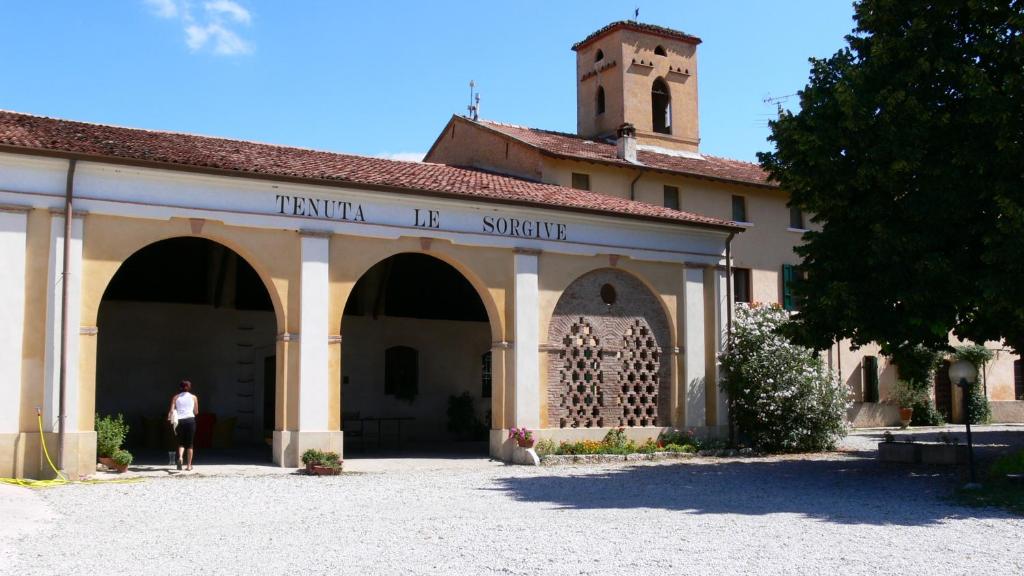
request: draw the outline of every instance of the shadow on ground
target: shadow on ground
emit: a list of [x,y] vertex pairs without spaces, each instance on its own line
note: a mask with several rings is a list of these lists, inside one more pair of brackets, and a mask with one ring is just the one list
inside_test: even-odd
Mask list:
[[[641,465],[595,471],[582,468],[576,473],[501,478],[498,486],[519,501],[547,502],[561,509],[662,509],[684,511],[696,514],[743,515],[797,514],[831,523],[848,524],[923,526],[961,517],[990,518],[1007,518],[1007,512],[992,508],[965,508],[952,503],[952,494],[966,471],[962,468],[878,463],[873,452],[865,451],[824,458],[717,460],[712,459],[659,466]],[[1006,433],[982,433],[976,439],[986,460],[1007,448],[1002,444]]]

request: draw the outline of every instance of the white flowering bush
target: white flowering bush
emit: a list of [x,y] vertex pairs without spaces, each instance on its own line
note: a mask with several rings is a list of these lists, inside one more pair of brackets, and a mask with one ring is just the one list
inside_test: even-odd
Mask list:
[[848,392],[813,350],[792,344],[779,330],[789,317],[788,312],[777,306],[738,304],[736,310],[732,341],[720,357],[723,370],[722,389],[730,396],[733,418],[739,433],[761,452],[802,452],[831,450],[846,431],[845,418]]

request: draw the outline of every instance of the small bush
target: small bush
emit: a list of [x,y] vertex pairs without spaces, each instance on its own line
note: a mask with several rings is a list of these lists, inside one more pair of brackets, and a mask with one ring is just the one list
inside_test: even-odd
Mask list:
[[994,479],[999,479],[1004,478],[1008,474],[1024,474],[1024,450],[1017,453],[1001,457],[994,462],[989,471],[989,476]]
[[946,424],[945,420],[943,416],[936,408],[933,402],[930,398],[924,398],[912,406],[913,412],[911,424],[915,426],[941,426]]
[[733,336],[727,348],[720,356],[724,375],[722,386],[732,403],[734,420],[740,433],[761,452],[798,452],[831,450],[846,431],[845,421],[848,393],[814,351],[791,343],[780,331],[789,318],[789,313],[777,306],[749,306],[737,305]]
[[340,455],[332,451],[324,451],[316,449],[308,449],[302,455],[301,459],[304,465],[310,465],[334,468],[340,468],[342,464]]
[[[970,409],[967,415],[971,424],[984,424],[992,421],[991,409],[984,391],[984,369],[987,363],[993,359],[995,353],[982,345],[972,344],[955,346],[955,359],[969,361],[977,369],[978,375],[976,382],[969,388],[970,400]],[[960,389],[956,387],[957,383],[953,382],[954,392],[958,394]]]
[[534,449],[538,456],[542,456],[555,454],[559,448],[552,439],[540,439],[535,444]]
[[114,463],[118,466],[126,466],[130,465],[133,461],[133,455],[126,450],[119,449],[114,452],[111,457]]
[[129,426],[124,422],[122,414],[118,413],[116,417],[110,416],[102,416],[96,413],[95,424],[95,428],[97,435],[97,457],[112,457],[121,447],[129,431]]

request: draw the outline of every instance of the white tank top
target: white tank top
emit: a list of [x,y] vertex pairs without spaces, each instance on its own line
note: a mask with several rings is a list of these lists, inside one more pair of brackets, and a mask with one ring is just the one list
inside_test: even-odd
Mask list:
[[194,418],[195,396],[188,392],[181,392],[175,399],[174,404],[175,410],[179,419]]

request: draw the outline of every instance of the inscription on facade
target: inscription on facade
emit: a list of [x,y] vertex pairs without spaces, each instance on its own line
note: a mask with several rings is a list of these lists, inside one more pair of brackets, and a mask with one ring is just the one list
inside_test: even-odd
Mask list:
[[337,220],[365,222],[362,204],[336,200],[328,200],[311,197],[276,195],[275,197],[278,213],[286,215],[299,216]]
[[507,217],[484,216],[482,222],[482,231],[489,234],[514,237],[543,239],[548,240],[567,240],[566,225],[560,223],[536,220],[531,220]]
[[[302,196],[275,195],[276,212],[283,215],[356,222],[366,222],[363,205],[359,203]],[[487,215],[482,217],[479,231],[486,234],[510,237],[562,241],[567,240],[567,224],[555,222],[504,216]],[[442,229],[440,210],[412,208],[412,225],[417,228]],[[395,224],[408,226],[408,220],[403,223],[385,221],[397,216],[388,217],[389,211],[375,213],[384,216],[385,222],[378,222],[382,224]],[[450,230],[455,232],[472,230]]]

